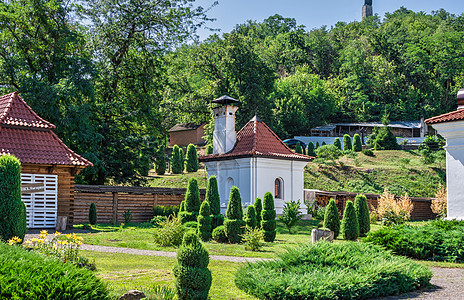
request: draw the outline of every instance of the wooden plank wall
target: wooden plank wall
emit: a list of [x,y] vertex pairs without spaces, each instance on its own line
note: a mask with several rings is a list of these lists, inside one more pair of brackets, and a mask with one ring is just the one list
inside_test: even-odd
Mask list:
[[[162,189],[152,188],[120,187],[116,187],[112,188],[107,186],[98,188],[89,186],[76,185],[76,191],[74,199],[74,224],[88,223],[88,213],[90,205],[93,201],[97,208],[97,222],[102,223],[107,223],[112,222],[119,223],[124,222],[123,213],[130,209],[132,213],[132,222],[137,223],[149,221],[153,216],[153,206],[158,205],[179,205],[185,199],[185,189]],[[205,190],[200,190],[200,197],[203,202],[205,195]]]

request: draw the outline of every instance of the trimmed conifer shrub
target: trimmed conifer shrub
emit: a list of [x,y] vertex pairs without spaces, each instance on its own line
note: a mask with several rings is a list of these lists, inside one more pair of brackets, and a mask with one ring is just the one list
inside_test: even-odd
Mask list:
[[185,161],[184,152],[182,148],[179,148],[178,163],[179,167],[180,165],[180,170],[181,170],[180,174],[183,173],[183,172],[185,168]]
[[343,150],[352,150],[352,146],[351,137],[347,134],[346,133],[343,137]]
[[347,201],[341,224],[341,232],[346,240],[356,240],[359,236],[359,224],[354,206],[352,201]]
[[357,215],[359,226],[360,236],[363,237],[370,231],[370,215],[369,208],[367,203],[367,199],[365,195],[360,194],[355,197],[355,204],[354,202],[355,210]]
[[255,201],[254,205],[256,216],[257,223],[257,227],[261,228],[261,220],[262,206],[262,202],[261,198],[257,198]]
[[309,142],[307,148],[307,155],[311,156],[315,156],[315,147],[313,143],[314,142]]
[[203,201],[201,205],[199,215],[197,219],[198,225],[198,234],[201,240],[205,242],[210,241],[212,236],[212,219],[210,214],[211,214],[209,203],[207,201]]
[[184,204],[184,210],[178,213],[182,223],[190,221],[197,221],[198,216],[201,203],[199,191],[198,184],[196,179],[192,177],[189,181],[185,197]]
[[27,214],[25,202],[21,201],[18,203],[19,209],[18,217],[18,221],[16,224],[16,231],[18,234],[17,236],[23,240],[24,240],[24,237],[27,231]]
[[252,205],[251,205],[247,207],[246,220],[246,224],[247,228],[249,228],[253,229],[257,227],[257,223],[255,207]]
[[213,240],[219,243],[227,243],[228,241],[225,231],[224,225],[220,225],[222,226],[219,226],[213,230],[212,235]]
[[220,199],[218,191],[217,179],[216,176],[210,176],[208,179],[205,201],[209,202],[210,207],[212,216],[212,227],[213,229],[219,226],[223,225],[224,220],[224,216],[221,214],[220,209]]
[[332,198],[327,206],[325,210],[323,226],[329,229],[334,232],[334,238],[337,238],[340,232],[340,222],[338,209],[336,205],[335,200]]
[[276,213],[274,205],[274,199],[271,192],[266,192],[264,196],[263,209],[261,214],[262,218],[261,224],[264,234],[264,242],[274,242],[276,235]]
[[334,144],[337,148],[341,150],[342,148],[341,142],[339,138],[337,136],[334,141]]
[[187,155],[186,162],[186,171],[189,172],[194,172],[198,171],[199,166],[198,163],[197,152],[196,148],[193,144],[189,144],[187,148],[187,152],[186,157]]
[[97,211],[95,203],[92,202],[90,205],[89,210],[89,222],[91,225],[95,225],[97,222]]
[[24,224],[26,216],[22,211],[23,204],[21,197],[21,177],[20,173],[21,168],[19,160],[15,157],[11,155],[4,155],[0,157],[0,240],[2,239],[6,241],[16,236],[23,240],[26,232],[22,225]]
[[316,142],[314,149],[315,150],[320,147],[319,142]]
[[323,141],[321,146],[325,146],[327,144],[325,143],[327,142]]
[[176,292],[179,300],[207,300],[212,281],[211,271],[207,268],[209,263],[209,253],[198,239],[198,237],[192,232],[187,232],[183,238],[182,244],[177,253],[177,263],[173,270],[174,271]]
[[243,220],[243,211],[241,205],[241,199],[238,187],[233,186],[231,189],[230,194],[229,200],[226,212],[226,218],[224,222],[225,233],[230,243],[240,243],[242,239],[241,235],[242,236],[245,232],[245,223]]
[[301,154],[302,154],[302,148],[300,142],[297,142],[296,146],[295,147],[295,152]]
[[155,153],[154,161],[155,167],[155,171],[157,175],[164,175],[166,171],[166,161],[165,146],[163,145],[161,145],[157,150]]
[[214,154],[213,153],[213,146],[210,144],[208,144],[206,148],[206,155]]
[[362,150],[362,145],[361,138],[359,134],[355,134],[353,138],[353,150],[356,152],[361,152]]
[[181,174],[183,170],[183,166],[180,163],[181,159],[180,158],[180,151],[179,153],[180,148],[176,145],[174,145],[173,148],[172,152],[171,165],[171,172],[174,174]]

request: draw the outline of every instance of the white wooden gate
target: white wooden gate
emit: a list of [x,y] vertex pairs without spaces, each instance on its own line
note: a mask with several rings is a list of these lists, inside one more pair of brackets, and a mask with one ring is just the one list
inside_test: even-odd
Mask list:
[[57,175],[35,174],[21,174],[21,180],[22,184],[43,184],[44,188],[43,191],[34,193],[22,193],[22,201],[25,202],[27,210],[27,224],[28,228],[56,228],[57,212],[57,193],[58,179]]

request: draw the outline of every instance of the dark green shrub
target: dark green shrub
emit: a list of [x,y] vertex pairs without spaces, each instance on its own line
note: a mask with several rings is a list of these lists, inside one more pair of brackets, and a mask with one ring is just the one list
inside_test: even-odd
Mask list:
[[366,150],[362,150],[362,153],[367,156],[374,157],[374,155],[373,151],[369,149],[364,149]]
[[173,270],[174,271],[176,292],[179,300],[204,300],[208,299],[208,295],[212,280],[211,272],[207,267],[209,263],[209,256],[208,252],[201,243],[198,238],[194,233],[189,232],[184,235],[182,244],[177,253],[177,263]]
[[156,174],[160,175],[164,175],[166,171],[166,164],[167,160],[165,150],[165,145],[161,145],[157,150],[155,153],[154,158],[155,170]]
[[291,200],[284,203],[283,211],[282,212],[282,216],[279,217],[279,220],[286,226],[289,231],[289,234],[291,234],[291,228],[295,225],[301,220],[303,216],[301,212],[300,211],[300,201],[295,201]]
[[359,236],[359,224],[354,206],[352,201],[347,201],[341,224],[341,232],[346,240],[356,240]]
[[343,152],[334,145],[324,145],[315,150],[318,159],[323,161],[328,160],[333,162],[338,159],[343,155]]
[[179,173],[183,173],[183,172],[185,168],[185,161],[184,152],[182,148],[179,148],[178,153],[179,151],[179,155],[178,157],[179,161],[178,163],[181,169],[181,172]]
[[343,137],[343,150],[352,150],[352,146],[351,137],[347,134],[346,133]]
[[124,219],[124,223],[127,224],[131,223],[132,219],[132,213],[131,209],[127,209],[129,210],[125,210],[122,214]]
[[387,126],[383,126],[385,127],[374,127],[373,132],[369,137],[368,139],[368,143],[370,148],[374,148],[374,150],[395,150],[399,147],[397,143],[396,138],[393,133],[391,128]]
[[388,227],[384,226],[379,230],[370,232],[364,241],[383,246],[388,249],[393,251],[395,254],[421,260],[442,261],[464,263],[464,251],[462,251],[462,245],[464,245],[464,222],[442,220],[428,221],[425,225],[421,226],[405,225]]
[[205,201],[201,204],[199,215],[198,218],[198,234],[201,240],[205,242],[210,241],[212,236],[212,219],[210,215],[211,214],[209,202]]
[[381,247],[365,243],[348,243],[340,244],[323,242],[312,244],[302,244],[279,255],[279,259],[245,264],[240,267],[235,276],[235,283],[238,288],[260,299],[365,299],[400,294],[428,286],[432,273],[427,267],[406,258],[395,256]]
[[318,149],[320,145],[319,146],[319,142],[316,142],[314,149],[314,150]]
[[325,141],[323,141],[321,146],[323,146],[327,145]]
[[6,241],[15,236],[19,237],[20,239],[24,239],[25,231],[22,225],[26,221],[20,218],[23,217],[27,217],[22,213],[21,184],[21,168],[19,160],[15,157],[11,155],[4,155],[0,157],[0,240],[2,239]]
[[262,202],[261,198],[256,198],[254,205],[256,215],[257,227],[261,228],[261,224],[262,206]]
[[220,225],[222,226],[219,226],[213,230],[212,235],[213,240],[219,243],[227,243],[228,241],[225,231],[224,225]]
[[198,171],[199,166],[198,163],[197,152],[196,148],[193,144],[189,144],[187,148],[186,159],[186,171],[189,172],[194,172]]
[[206,155],[214,154],[213,153],[213,146],[210,144],[208,144],[206,148]]
[[91,225],[95,225],[97,222],[97,209],[95,203],[91,203],[89,209],[89,222]]
[[314,151],[315,150],[315,146],[314,146],[313,142],[309,142],[307,148],[307,155],[315,157],[314,156],[316,155]]
[[219,226],[223,225],[224,220],[224,216],[221,214],[220,209],[220,197],[219,197],[217,181],[216,176],[210,176],[208,179],[205,200],[209,203],[210,207],[212,216],[212,225],[213,229]]
[[176,145],[174,145],[172,152],[172,156],[171,163],[172,165],[171,170],[173,174],[181,174],[183,171],[183,157],[181,157],[180,151],[181,149]]
[[155,227],[160,227],[161,222],[163,222],[167,220],[168,218],[167,216],[163,216],[157,215],[158,216],[154,216],[150,221],[151,224]]
[[296,146],[295,147],[295,152],[301,154],[302,154],[302,148],[300,142],[297,142]]
[[27,231],[27,215],[26,206],[24,202],[22,201],[18,203],[19,209],[18,217],[18,221],[16,224],[17,227],[15,231],[18,233],[18,237],[24,240],[24,237]]
[[334,143],[333,143],[337,148],[341,150],[342,148],[341,142],[339,138],[337,136],[334,140]]
[[252,229],[257,227],[257,223],[255,207],[252,205],[251,205],[247,207],[246,220],[245,219],[247,228],[251,228]]
[[231,189],[228,205],[226,212],[226,218],[224,222],[225,233],[230,243],[240,243],[242,239],[241,235],[242,236],[245,232],[245,223],[243,220],[243,211],[241,205],[241,199],[238,187],[233,186]]
[[264,242],[274,242],[276,235],[276,213],[274,205],[274,198],[270,192],[266,192],[264,196],[263,206],[263,210],[261,214],[262,218],[261,225],[262,230],[263,228],[264,238]]
[[184,202],[185,211],[178,212],[182,223],[190,221],[196,221],[198,216],[201,203],[199,191],[198,184],[196,179],[192,177],[189,180],[187,189]]
[[165,217],[172,215],[177,216],[179,212],[180,208],[180,206],[174,205],[166,206],[158,205],[153,207],[153,215],[156,216],[167,216]]
[[324,227],[329,229],[334,232],[334,238],[337,238],[340,232],[340,222],[338,209],[336,205],[335,200],[332,198],[327,206],[325,210],[324,221],[323,225]]
[[362,143],[361,138],[359,134],[355,134],[353,138],[353,151],[357,152],[361,152],[362,150]]
[[0,243],[0,282],[0,299],[90,299],[110,299],[106,286],[93,272],[85,268],[78,268],[74,265],[69,263],[63,263],[58,260],[41,255],[32,251],[27,251],[17,246],[11,246]]
[[363,237],[370,231],[370,215],[369,208],[367,203],[367,199],[365,195],[360,194],[355,197],[355,203],[354,203],[356,214],[358,219],[360,236]]

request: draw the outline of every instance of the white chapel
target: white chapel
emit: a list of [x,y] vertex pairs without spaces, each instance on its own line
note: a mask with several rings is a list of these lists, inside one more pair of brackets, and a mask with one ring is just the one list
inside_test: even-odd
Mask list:
[[206,165],[208,177],[213,175],[217,177],[222,214],[226,209],[230,191],[232,186],[238,187],[242,198],[242,205],[253,205],[256,198],[262,198],[266,192],[272,192],[275,200],[275,206],[277,214],[281,213],[285,201],[296,200],[304,201],[304,168],[313,157],[295,153],[285,145],[279,137],[257,116],[253,118],[237,133],[235,129],[235,114],[239,107],[233,105],[239,102],[228,96],[223,96],[211,102],[220,105],[213,109],[214,113],[215,126],[213,136],[213,154],[198,159]]

